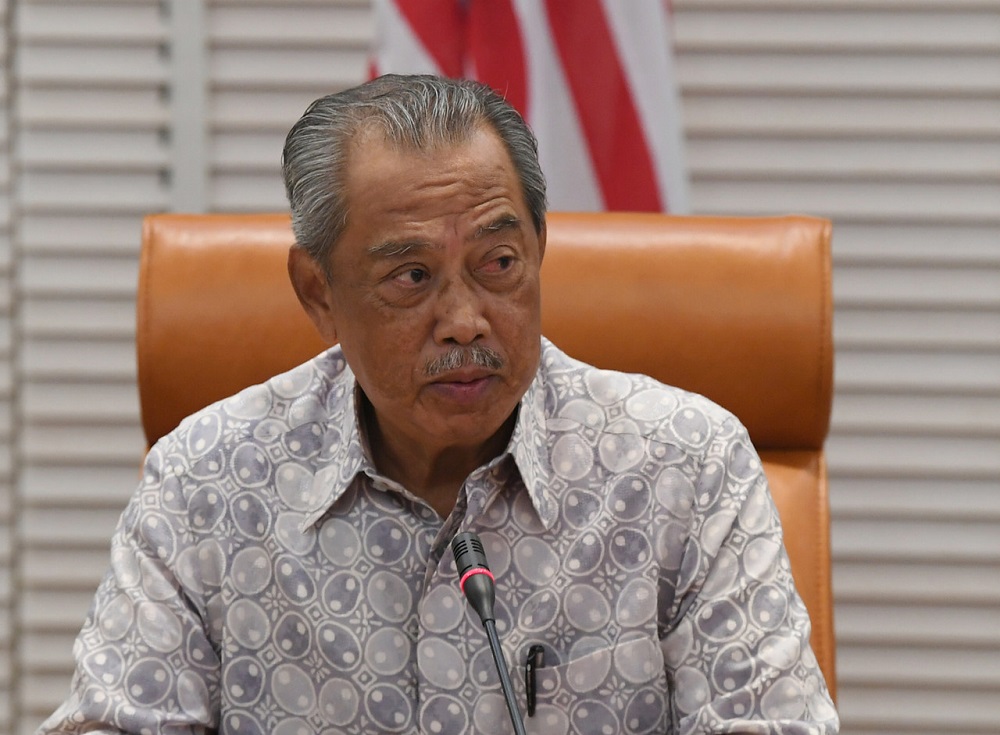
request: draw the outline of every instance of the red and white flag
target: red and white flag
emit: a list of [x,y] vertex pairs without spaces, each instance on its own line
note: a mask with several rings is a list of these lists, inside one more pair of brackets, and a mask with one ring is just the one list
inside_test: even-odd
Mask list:
[[688,188],[683,153],[683,132],[666,0],[374,0],[377,29],[372,73],[423,73],[474,78],[491,85],[522,113],[538,138],[540,162],[547,178],[550,207],[555,210],[688,211]]

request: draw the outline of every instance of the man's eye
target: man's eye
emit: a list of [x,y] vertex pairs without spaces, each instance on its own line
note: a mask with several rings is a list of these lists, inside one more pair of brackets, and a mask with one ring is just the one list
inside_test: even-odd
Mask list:
[[421,283],[429,277],[429,274],[424,270],[420,268],[411,268],[400,272],[396,279],[407,285],[413,285]]

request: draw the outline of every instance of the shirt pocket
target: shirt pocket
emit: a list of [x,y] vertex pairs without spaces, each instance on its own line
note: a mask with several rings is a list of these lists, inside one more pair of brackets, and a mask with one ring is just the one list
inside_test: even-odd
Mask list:
[[523,706],[526,701],[524,675],[514,680],[523,712],[526,732],[550,735],[561,733],[580,735],[612,735],[668,732],[669,718],[668,687],[659,640],[649,637],[641,637],[590,651],[563,664],[536,669],[536,708],[534,716],[528,717]]

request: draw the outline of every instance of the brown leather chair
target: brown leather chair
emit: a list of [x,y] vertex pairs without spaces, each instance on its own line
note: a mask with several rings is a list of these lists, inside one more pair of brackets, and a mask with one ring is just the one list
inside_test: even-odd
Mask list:
[[[832,609],[827,481],[823,447],[828,429],[832,395],[832,349],[829,221],[807,218],[703,218],[640,214],[551,214],[548,219],[548,244],[542,272],[543,332],[567,353],[598,366],[648,374],[664,382],[703,393],[734,412],[745,423],[761,455],[783,523],[794,576],[813,620],[812,644],[832,693],[835,689],[835,648]],[[145,220],[138,298],[138,370],[143,426],[151,444],[192,411],[298,364],[325,348],[294,296],[286,274],[286,253],[293,240],[287,215],[155,215]]]

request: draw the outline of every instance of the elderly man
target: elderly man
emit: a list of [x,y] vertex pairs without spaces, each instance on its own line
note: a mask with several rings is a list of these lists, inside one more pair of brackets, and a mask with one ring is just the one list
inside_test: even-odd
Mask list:
[[809,646],[809,619],[793,585],[761,465],[739,421],[708,400],[639,376],[602,371],[566,357],[540,334],[539,268],[545,251],[545,191],[533,137],[518,114],[487,87],[467,81],[389,76],[316,101],[290,131],[283,156],[296,240],[287,264],[303,308],[332,348],[306,364],[191,416],[149,452],[143,480],[114,537],[111,566],[75,648],[78,665],[70,699],[43,725],[41,732],[500,733],[512,730],[482,628],[461,597],[448,544],[459,531],[480,534],[497,578],[497,624],[522,708],[527,691],[519,670],[530,647],[542,650],[528,733],[835,733],[838,719]]

